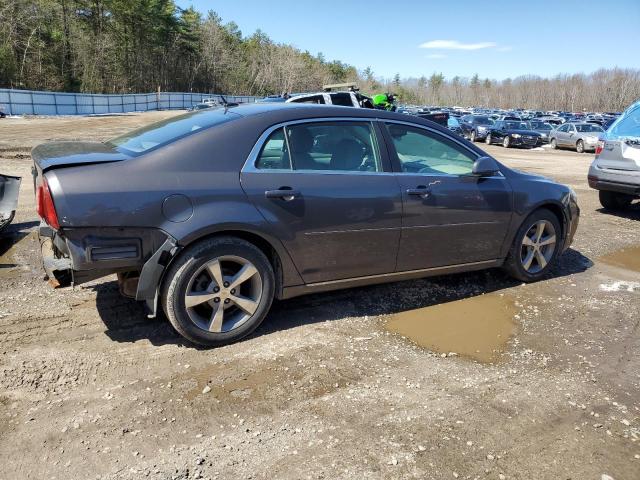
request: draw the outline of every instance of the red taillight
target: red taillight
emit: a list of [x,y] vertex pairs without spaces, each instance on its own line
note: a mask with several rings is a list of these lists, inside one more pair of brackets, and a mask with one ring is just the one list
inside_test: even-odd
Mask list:
[[60,228],[59,222],[49,187],[45,177],[43,177],[43,180],[36,193],[36,203],[38,215],[50,226],[56,230]]
[[595,150],[595,154],[598,155],[603,151],[604,145],[605,144],[604,140],[598,140],[598,142]]

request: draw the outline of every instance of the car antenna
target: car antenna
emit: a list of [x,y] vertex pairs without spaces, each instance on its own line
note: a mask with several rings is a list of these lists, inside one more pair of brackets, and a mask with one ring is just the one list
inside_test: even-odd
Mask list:
[[225,113],[228,109],[228,107],[229,105],[226,99],[223,95],[219,95],[222,102],[225,108]]

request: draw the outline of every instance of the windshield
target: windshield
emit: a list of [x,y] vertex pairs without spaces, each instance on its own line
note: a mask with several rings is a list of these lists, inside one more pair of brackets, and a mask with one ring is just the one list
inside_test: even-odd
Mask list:
[[508,129],[521,130],[530,130],[530,126],[528,122],[514,121],[506,121],[504,126]]
[[550,124],[546,123],[537,123],[533,124],[533,127],[538,130],[552,130],[553,128]]
[[605,131],[598,125],[588,124],[578,124],[576,125],[575,126],[577,131],[580,132],[598,132],[600,133]]
[[126,154],[136,156],[172,142],[203,129],[224,123],[240,117],[224,108],[220,107],[200,110],[164,120],[136,130],[106,142],[106,144]]
[[480,125],[493,125],[494,121],[488,117],[473,117],[472,122],[473,124]]
[[622,115],[610,128],[607,133],[607,138],[632,137],[640,138],[640,102]]

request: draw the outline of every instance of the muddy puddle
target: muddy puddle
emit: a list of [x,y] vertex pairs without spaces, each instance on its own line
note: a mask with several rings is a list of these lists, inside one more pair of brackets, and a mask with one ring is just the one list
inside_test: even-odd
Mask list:
[[516,325],[514,319],[516,309],[513,299],[506,295],[488,294],[393,314],[385,326],[387,330],[401,335],[420,346],[434,352],[448,354],[452,352],[460,356],[486,363],[493,363],[499,360],[502,354],[507,348],[507,343],[514,331]]
[[630,247],[622,249],[606,255],[599,258],[600,262],[610,266],[640,272],[640,246]]

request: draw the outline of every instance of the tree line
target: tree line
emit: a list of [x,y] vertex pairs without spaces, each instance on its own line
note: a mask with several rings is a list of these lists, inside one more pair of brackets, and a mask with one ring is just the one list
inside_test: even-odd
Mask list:
[[260,95],[264,94],[318,89],[324,83],[357,79],[356,69],[339,61],[327,61],[321,54],[313,55],[289,45],[276,43],[260,30],[245,38],[235,22],[226,23],[213,11],[203,16],[192,8],[182,9],[177,7],[173,0],[0,0],[0,87],[78,92],[113,93],[150,92],[159,88],[164,91],[209,92]]
[[445,78],[441,73],[415,78],[379,79],[369,67],[359,72],[352,66],[337,60],[327,61],[322,54],[312,54],[287,44],[276,43],[260,30],[246,37],[234,22],[225,23],[214,11],[203,15],[191,8],[181,9],[171,0],[0,0],[0,87],[41,90],[101,93],[136,93],[156,90],[251,95],[262,95],[286,92],[318,91],[325,83],[352,82],[360,84],[364,93],[392,92],[399,94],[400,102],[427,105],[486,106],[490,107],[603,111],[621,110],[640,97],[640,69],[602,69],[590,74],[558,75],[552,78],[526,76],[498,81],[477,76]]
[[447,80],[441,73],[433,73],[431,76],[401,80],[397,74],[392,81],[380,82],[369,72],[365,70],[364,81],[368,88],[383,88],[396,92],[408,103],[429,105],[470,106],[501,108],[519,108],[543,110],[582,111],[622,111],[634,101],[640,100],[640,69],[614,69],[600,69],[590,74],[559,74],[552,78],[548,78],[532,75],[509,78],[500,81],[479,78],[477,74],[467,78],[457,76]]

